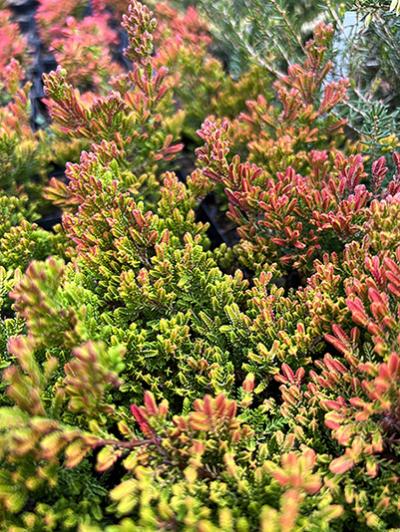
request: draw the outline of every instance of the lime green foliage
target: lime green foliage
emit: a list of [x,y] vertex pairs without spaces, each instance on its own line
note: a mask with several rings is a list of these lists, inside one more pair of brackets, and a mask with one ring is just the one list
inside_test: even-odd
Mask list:
[[[210,35],[194,10],[181,15],[165,4],[157,7],[158,25],[151,9],[133,0],[122,22],[129,36],[127,55],[134,68],[113,81],[114,90],[91,99],[75,90],[63,67],[44,78],[55,129],[77,149],[87,147],[66,166],[66,182],[53,179],[44,187],[45,199],[62,209],[62,224],[51,234],[35,225],[36,213],[24,196],[0,196],[0,369],[0,523],[5,530],[116,532],[168,530],[194,532],[258,531],[267,532],[390,530],[400,528],[400,348],[400,156],[394,152],[390,168],[384,157],[368,162],[344,136],[344,122],[335,115],[335,106],[346,99],[346,80],[325,82],[332,65],[326,57],[332,26],[320,25],[308,45],[305,64],[292,66],[274,87],[258,67],[236,81],[226,77],[219,62],[209,57]],[[239,245],[213,247],[206,225],[195,214],[199,204],[208,193],[227,198],[230,218],[238,225]],[[201,126],[196,168],[184,183],[173,172],[181,150],[180,131],[191,137],[206,110],[214,112]]]
[[[10,364],[13,358],[7,351],[7,342],[11,337],[24,331],[24,320],[15,315],[8,295],[19,281],[29,262],[35,259],[43,259],[56,250],[58,237],[47,232],[38,227],[34,222],[30,221],[36,217],[26,197],[0,196],[0,203],[0,317],[1,323],[0,346],[0,368],[4,369]],[[1,393],[0,404],[4,404],[4,382],[0,386]]]

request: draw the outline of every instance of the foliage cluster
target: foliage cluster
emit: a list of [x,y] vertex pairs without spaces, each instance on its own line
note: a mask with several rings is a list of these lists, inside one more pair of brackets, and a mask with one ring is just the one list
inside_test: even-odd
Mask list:
[[[260,63],[236,79],[228,75],[220,58],[214,55],[210,28],[193,6],[181,11],[164,2],[151,8],[139,2],[93,2],[41,0],[36,16],[42,39],[60,66],[44,76],[45,100],[52,122],[39,132],[30,128],[28,53],[24,38],[5,41],[1,86],[0,161],[0,369],[0,528],[6,530],[112,532],[167,530],[202,532],[256,531],[271,532],[373,530],[400,529],[400,154],[383,147],[375,159],[365,153],[366,138],[350,136],[340,108],[347,103],[352,80],[334,78],[331,53],[335,27],[320,21],[303,47],[303,57],[276,78]],[[237,229],[237,244],[216,244],[197,210],[211,196],[222,219],[229,219]],[[39,211],[51,203],[62,211],[62,224],[47,232],[37,225]],[[127,40],[124,62],[116,55],[121,34],[114,22],[120,15]],[[55,164],[65,164],[65,179],[45,179]]]
[[399,124],[398,115],[399,93],[398,89],[400,21],[399,1],[393,0],[319,0],[315,1],[301,0],[295,2],[291,0],[217,0],[213,2],[197,0],[196,4],[209,21],[211,31],[233,74],[243,73],[253,64],[260,65],[274,77],[278,77],[291,63],[299,61],[304,54],[305,44],[314,28],[322,21],[334,25],[335,37],[330,52],[334,65],[331,78],[351,77],[351,84],[348,101],[336,111],[348,120],[348,124],[355,134],[364,136],[369,153],[374,157],[384,144],[388,151],[395,149],[399,143],[397,132]]

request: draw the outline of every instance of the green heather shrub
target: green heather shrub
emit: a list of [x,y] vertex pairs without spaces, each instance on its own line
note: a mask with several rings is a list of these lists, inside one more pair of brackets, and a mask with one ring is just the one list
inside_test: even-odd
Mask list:
[[[62,247],[61,238],[40,228],[33,221],[37,216],[30,205],[27,197],[22,196],[18,197],[1,195],[0,200],[0,310],[1,315],[0,352],[0,368],[3,370],[11,364],[12,357],[7,350],[7,342],[11,337],[24,332],[24,320],[17,316],[12,307],[12,303],[8,296],[9,292],[18,284],[24,271],[32,260],[42,260]],[[0,405],[8,401],[5,395],[5,385],[3,381],[0,385]]]
[[4,194],[17,195],[25,190],[33,199],[37,199],[40,181],[43,177],[43,164],[46,154],[46,149],[43,139],[43,132],[33,132],[30,125],[30,102],[29,95],[32,83],[28,82],[20,86],[25,74],[20,63],[15,59],[9,58],[9,62],[3,67],[0,79],[1,104],[0,109],[0,185]]
[[[133,68],[100,85],[90,98],[62,64],[43,78],[52,123],[42,139],[55,137],[76,155],[66,165],[66,179],[45,182],[39,208],[49,201],[62,210],[62,223],[51,232],[38,228],[35,206],[19,189],[17,198],[6,185],[0,200],[0,368],[0,530],[120,532],[166,530],[196,532],[262,531],[267,532],[399,530],[400,526],[400,186],[400,154],[368,160],[359,141],[346,138],[345,122],[335,111],[346,98],[347,80],[326,81],[332,65],[327,56],[333,27],[322,23],[315,30],[302,65],[293,63],[276,84],[258,68],[233,81],[210,52],[211,42],[207,28],[191,7],[183,15],[165,3],[155,8],[160,24],[148,6],[131,0],[122,23],[130,41],[125,53]],[[212,241],[209,225],[198,218],[197,210],[206,195],[236,224],[239,243],[232,247]],[[49,40],[63,25],[62,9],[49,3],[48,12],[43,2],[37,15]],[[184,183],[176,174],[182,148],[189,152],[193,141],[198,144],[195,168]],[[194,132],[207,112],[213,113],[203,123],[195,139]],[[80,20],[79,2],[70,11]],[[119,2],[113,12],[124,10]]]

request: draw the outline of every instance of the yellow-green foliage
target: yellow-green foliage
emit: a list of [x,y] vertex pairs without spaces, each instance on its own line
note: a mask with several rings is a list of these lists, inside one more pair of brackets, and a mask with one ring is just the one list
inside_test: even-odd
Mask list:
[[[294,66],[277,87],[280,102],[268,106],[274,90],[258,68],[234,82],[209,55],[207,30],[193,10],[181,16],[164,4],[158,7],[159,27],[150,8],[131,0],[123,24],[129,35],[128,57],[133,69],[113,81],[114,90],[91,100],[75,90],[63,67],[45,77],[45,88],[59,141],[88,148],[66,165],[66,181],[51,179],[42,194],[62,211],[62,223],[53,233],[39,228],[35,211],[26,196],[12,197],[14,177],[0,198],[0,369],[0,528],[6,530],[112,532],[171,530],[193,532],[298,532],[302,531],[395,530],[400,527],[400,323],[400,157],[395,153],[391,170],[383,157],[370,163],[343,141],[342,125],[332,111],[344,95],[344,81],[321,88],[328,69],[325,59],[331,27],[319,26],[303,66]],[[231,218],[237,224],[240,243],[232,248],[211,242],[208,225],[198,219],[197,208],[207,193],[214,193],[224,211],[226,193]],[[196,168],[184,184],[173,171],[179,160],[181,129],[189,137],[210,108],[215,115],[202,124]],[[280,158],[283,132],[273,122],[284,116],[290,146]],[[251,114],[235,118],[249,98],[261,91],[267,96],[250,105]],[[172,48],[152,53],[163,42]]]

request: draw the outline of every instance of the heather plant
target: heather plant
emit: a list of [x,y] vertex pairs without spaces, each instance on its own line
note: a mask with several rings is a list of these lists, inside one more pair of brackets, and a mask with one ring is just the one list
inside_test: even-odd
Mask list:
[[71,0],[61,3],[54,0],[41,0],[36,12],[35,18],[38,25],[42,40],[47,44],[51,43],[52,39],[55,37],[59,37],[66,22],[69,17],[74,16],[79,17],[83,15],[87,6],[86,2],[82,2],[81,0]]
[[156,5],[156,13],[161,21],[155,34],[156,54],[156,63],[168,68],[175,99],[178,106],[184,110],[183,134],[193,142],[198,143],[199,139],[196,132],[207,115],[225,116],[233,119],[246,109],[246,101],[254,98],[260,94],[270,95],[271,80],[262,68],[255,66],[241,76],[237,80],[226,74],[222,61],[209,52],[211,39],[208,27],[200,17],[195,8],[190,7],[182,14],[177,10],[164,3],[160,3]]
[[[80,431],[108,432],[113,430],[104,414],[114,412],[123,419],[133,397],[143,395],[141,382],[149,384],[158,396],[164,394],[174,400],[187,394],[187,388],[208,390],[208,379],[203,372],[211,376],[217,390],[229,367],[224,365],[225,351],[216,344],[207,342],[207,315],[229,303],[245,284],[239,273],[234,279],[219,272],[208,252],[203,249],[207,242],[203,234],[205,228],[194,220],[193,200],[173,174],[164,174],[162,188],[149,176],[139,177],[144,157],[133,156],[135,175],[118,161],[130,160],[128,139],[120,134],[119,146],[106,138],[91,153],[83,154],[79,165],[70,165],[68,186],[55,185],[47,191],[72,210],[64,216],[63,224],[70,245],[66,252],[72,263],[65,265],[58,259],[50,259],[44,264],[33,262],[13,293],[17,313],[26,323],[27,335],[10,341],[10,354],[35,366],[38,381],[17,364],[10,367],[5,374],[10,400],[19,402],[20,392],[28,398],[20,403],[21,410],[32,407],[31,413],[45,419],[47,409],[40,398],[41,390],[54,399],[47,416],[51,425],[76,425],[77,435],[70,450],[80,447]],[[49,453],[43,480],[32,484],[31,472],[34,465],[31,452],[21,455],[21,476],[13,477],[13,432],[8,426],[2,444],[2,455],[9,465],[4,471],[1,496],[8,525],[75,527],[83,517],[103,521],[98,502],[107,491],[101,486],[88,495],[87,511],[77,503],[77,512],[66,521],[57,505],[49,515],[42,514],[51,502],[43,491],[48,481],[56,485],[55,500],[64,488],[52,475],[57,467]],[[151,49],[146,36],[139,54],[132,44],[127,53],[137,61],[134,73],[137,77],[147,75],[159,83],[151,74]],[[142,23],[143,31],[152,20],[144,7],[134,2],[129,16],[133,21]],[[100,139],[105,129],[96,121],[84,130],[92,142]],[[155,214],[146,210],[146,203],[154,201],[147,186],[143,197],[141,191],[143,184],[156,183],[154,195],[158,200]],[[145,168],[149,171],[161,157],[170,157],[176,152],[163,144],[161,153]],[[32,513],[24,509],[33,489],[37,502]],[[85,395],[90,394],[93,387],[99,388],[86,412]],[[199,289],[203,292],[194,312],[191,294]],[[43,435],[40,428],[30,431],[29,439],[32,443]],[[106,405],[114,387],[118,407]],[[84,374],[94,376],[83,391],[80,385]],[[142,37],[132,22],[131,43]],[[147,373],[140,370],[141,360],[151,360]],[[52,362],[47,361],[46,350],[53,350]],[[70,466],[77,466],[80,460],[71,456]],[[226,333],[221,333],[220,343],[224,346]],[[68,411],[79,415],[74,423]],[[177,369],[171,373],[170,356]],[[121,376],[125,373],[126,387],[124,392]],[[160,349],[165,354],[163,360],[156,356]],[[94,243],[100,238],[102,242],[100,248]],[[88,463],[84,468],[90,474],[91,467]],[[70,359],[71,348],[77,357]],[[188,354],[194,359],[187,364]],[[138,105],[142,100],[131,98]],[[136,113],[143,116],[140,106]],[[5,485],[11,483],[11,492]],[[63,410],[67,415],[63,422]]]
[[112,46],[116,47],[118,40],[118,35],[109,25],[109,16],[101,13],[94,16],[88,16],[79,21],[73,17],[68,17],[65,22],[65,26],[60,30],[60,35],[52,39],[49,49],[54,55],[55,60],[68,72],[68,79],[74,86],[79,88],[83,91],[102,92],[106,89],[111,78],[122,73],[122,67],[112,58]]
[[12,21],[10,12],[6,9],[0,9],[0,40],[2,44],[0,56],[0,185],[5,194],[18,194],[24,184],[30,187],[29,179],[38,173],[41,155],[40,142],[39,136],[32,132],[30,126],[30,103],[29,96],[31,85],[26,79],[25,69],[28,65],[28,42],[21,34],[17,24]]
[[[331,64],[326,56],[333,29],[323,24],[317,28],[303,65],[292,65],[275,85],[276,100],[268,77],[257,67],[236,81],[226,76],[220,62],[210,56],[210,33],[192,8],[182,15],[163,3],[154,12],[136,0],[131,0],[122,22],[129,39],[125,54],[131,69],[101,83],[97,93],[82,88],[63,65],[44,77],[47,104],[53,121],[52,131],[46,133],[69,159],[64,180],[52,179],[44,188],[44,199],[62,210],[62,225],[49,233],[35,225],[36,211],[13,178],[6,187],[21,197],[0,196],[0,363],[3,373],[0,388],[0,525],[8,530],[78,530],[82,532],[148,530],[297,532],[302,531],[389,530],[399,528],[400,356],[399,352],[400,240],[400,156],[368,161],[346,137],[345,123],[335,112],[346,97],[347,80],[328,81]],[[211,241],[208,224],[201,222],[195,211],[208,193],[213,194],[237,226],[240,243],[232,248]],[[194,128],[211,109],[199,132],[196,169],[183,183],[174,171],[182,149],[181,132],[193,139]],[[11,120],[27,98],[16,62],[7,86],[11,96],[4,115],[10,135],[28,122]],[[54,6],[54,13],[39,12],[48,35],[65,30],[63,6]],[[78,34],[87,22],[76,4],[66,25]],[[103,16],[106,4],[93,4],[94,16]],[[44,138],[25,129],[20,138]],[[102,75],[95,64],[89,76]],[[124,9],[118,2],[110,12]]]
[[[333,28],[322,24],[316,30],[314,39],[306,44],[307,57],[303,65],[292,65],[289,70],[275,85],[280,105],[276,106],[261,96],[254,102],[247,102],[250,111],[233,120],[209,117],[198,132],[205,145],[197,149],[198,169],[190,176],[190,181],[198,184],[204,195],[214,190],[219,198],[224,190],[228,202],[227,215],[236,225],[240,241],[234,252],[248,269],[262,270],[268,262],[277,261],[283,269],[306,271],[313,267],[313,259],[325,252],[342,252],[344,245],[363,235],[363,223],[371,216],[369,208],[373,199],[397,194],[398,168],[398,155],[394,156],[395,175],[388,186],[391,171],[384,156],[371,163],[357,151],[360,145],[344,140],[344,122],[335,112],[336,105],[346,99],[347,80],[323,82],[333,65],[325,56]],[[220,199],[221,208],[226,209],[226,202]]]
[[[12,358],[7,351],[7,342],[11,337],[24,331],[24,321],[15,315],[8,294],[19,281],[28,264],[35,259],[39,260],[45,258],[56,250],[58,237],[41,229],[34,221],[37,217],[33,207],[27,196],[20,194],[19,197],[1,195],[0,200],[0,271],[1,283],[0,307],[2,332],[0,336],[0,367],[3,371],[11,362]],[[2,382],[0,386],[0,404],[5,404],[4,387]]]
[[[314,38],[306,43],[306,57],[303,64],[294,64],[290,66],[286,75],[282,75],[274,84],[278,105],[269,101],[270,97],[260,94],[256,100],[248,100],[247,109],[234,120],[228,132],[227,142],[231,139],[235,149],[244,151],[251,162],[262,164],[271,176],[291,165],[299,171],[308,171],[310,153],[323,147],[334,151],[344,146],[343,128],[346,122],[335,113],[338,105],[346,100],[349,81],[344,78],[337,81],[328,81],[328,77],[333,65],[326,53],[333,34],[333,26],[321,24],[314,31]],[[205,141],[204,134],[199,134]]]
[[2,194],[15,196],[27,194],[29,199],[40,212],[49,207],[41,198],[42,187],[46,181],[47,173],[53,168],[56,161],[51,143],[51,135],[46,131],[33,129],[34,123],[34,117],[32,102],[34,98],[33,84],[30,79],[32,63],[30,56],[32,50],[28,47],[27,39],[20,34],[17,23],[11,22],[9,13],[1,9],[1,14],[4,18],[1,31],[2,52],[1,61],[2,65],[0,77],[0,115],[1,119],[0,134],[0,183]]
[[[117,48],[119,38],[116,30],[111,27],[111,15],[103,10],[93,9],[91,15],[89,3],[80,1],[62,3],[42,0],[39,5],[35,16],[42,42],[46,50],[51,53],[55,61],[63,68],[69,84],[80,91],[84,100],[89,103],[93,102],[97,95],[105,95],[110,89],[110,83],[112,78],[122,73],[123,69],[114,56]],[[78,161],[80,152],[86,146],[78,139],[72,140],[66,136],[62,130],[54,123],[46,127],[48,149],[47,160],[49,169],[55,165],[62,168],[67,161]],[[44,103],[48,103],[45,98]]]
[[17,60],[11,59],[7,66],[2,70],[2,79],[0,83],[0,91],[3,104],[0,108],[0,183],[3,194],[18,195],[26,192],[33,202],[38,202],[41,188],[44,178],[44,172],[47,165],[48,149],[45,133],[38,131],[33,131],[31,127],[31,106],[30,95],[31,85],[30,81],[24,82],[25,72]]
[[0,39],[2,46],[0,54],[1,80],[3,77],[3,71],[12,59],[19,61],[21,63],[27,63],[28,59],[28,46],[26,38],[19,32],[18,24],[12,21],[11,14],[8,9],[3,9],[0,4]]
[[299,368],[296,373],[286,365],[278,379],[282,384],[281,390],[283,399],[282,414],[288,419],[296,438],[305,444],[315,437],[316,431],[320,431],[319,444],[320,452],[327,452],[335,457],[329,464],[329,471],[340,476],[335,489],[341,489],[345,507],[350,507],[370,529],[398,527],[398,507],[399,503],[397,455],[398,449],[398,334],[393,316],[398,313],[398,250],[388,254],[371,255],[371,251],[352,245],[347,251],[343,265],[345,275],[342,323],[333,325],[332,331],[324,336],[334,349],[334,355],[327,354],[315,363],[316,368],[306,376],[303,369]]
[[[63,68],[69,84],[80,91],[84,100],[89,103],[93,102],[97,95],[105,95],[111,88],[110,81],[123,72],[123,68],[116,58],[116,54],[119,38],[117,31],[112,28],[112,19],[110,14],[101,9],[91,8],[90,3],[83,1],[79,1],[63,3],[42,0],[36,11],[35,17],[44,50],[50,53],[55,61]],[[78,161],[80,152],[87,146],[79,139],[71,140],[55,123],[46,126],[47,158],[47,172],[51,171],[54,166],[62,169],[68,161]],[[48,123],[48,116],[45,112],[40,120]],[[47,100],[43,99],[43,103],[48,104]]]
[[[207,26],[192,6],[182,13],[165,2],[154,5],[158,21],[152,40],[155,56],[151,62],[165,80],[165,85],[172,88],[171,95],[174,111],[179,110],[176,118],[182,121],[182,134],[191,142],[199,142],[196,132],[207,115],[214,113],[235,117],[244,109],[246,100],[255,97],[261,92],[269,94],[270,80],[261,69],[255,67],[236,81],[226,74],[222,62],[211,54],[209,49],[211,38]],[[121,12],[126,10],[128,4],[119,6],[96,2],[92,7],[93,14],[84,16],[88,9],[80,2],[70,12],[75,15],[66,17],[63,8],[44,2],[37,12],[37,18],[43,34],[45,25],[42,19],[50,18],[49,27],[51,31],[42,35],[55,59],[65,73],[65,79],[75,89],[79,89],[84,102],[90,104],[96,100],[96,95],[108,96],[111,89],[126,90],[128,85],[136,82],[133,78],[128,82],[121,61],[116,60],[115,53],[120,35],[111,27],[113,18],[122,17]],[[86,146],[76,140],[68,151],[71,139],[67,139],[55,120],[49,129],[52,142],[52,156],[60,166],[69,160],[78,160],[80,150]],[[132,58],[128,56],[123,65],[129,68]]]
[[208,2],[201,0],[195,3],[208,23],[210,30],[224,52],[230,70],[235,73],[247,71],[250,65],[257,64],[273,77],[279,79],[282,72],[293,63],[299,63],[304,55],[306,41],[321,21],[333,24],[336,33],[329,51],[334,63],[334,77],[349,76],[352,81],[348,102],[337,110],[341,116],[347,118],[353,134],[366,140],[362,151],[377,158],[384,153],[396,149],[399,143],[397,138],[398,120],[398,95],[396,78],[398,69],[399,14],[397,1],[353,0],[342,2],[334,0],[313,1],[303,0],[296,2],[289,0],[245,0]]

